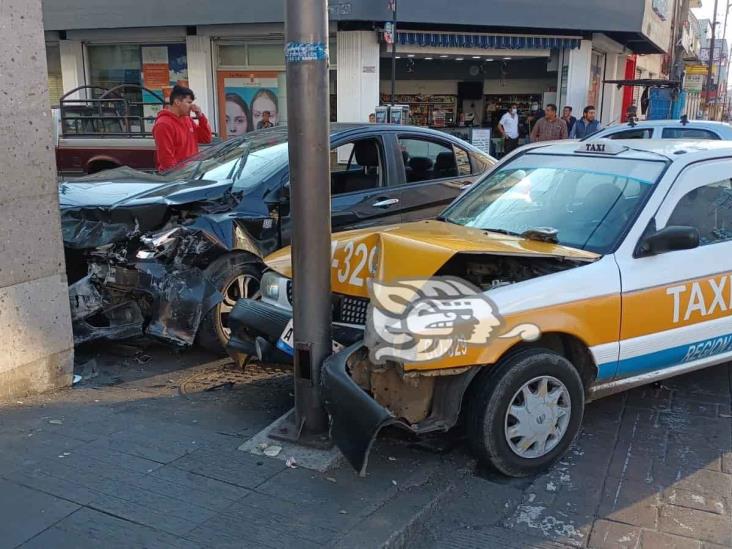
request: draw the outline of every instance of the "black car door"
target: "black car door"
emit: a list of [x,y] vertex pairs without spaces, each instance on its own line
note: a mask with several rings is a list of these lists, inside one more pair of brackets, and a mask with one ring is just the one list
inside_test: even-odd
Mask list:
[[399,191],[400,207],[403,221],[413,221],[434,218],[466,188],[472,184],[477,178],[478,169],[472,169],[469,152],[447,140],[443,140],[437,137],[406,133],[401,133],[395,136],[397,156],[397,167],[396,176],[388,181],[389,188]]
[[331,185],[332,225],[334,230],[343,230],[395,223],[400,221],[398,192],[386,186],[385,182],[389,177],[390,165],[382,136],[378,135],[336,143],[331,153]]
[[[386,186],[386,182],[392,175],[393,163],[385,146],[383,136],[376,134],[368,134],[361,137],[355,137],[335,142],[331,150],[331,216],[333,232],[337,231],[396,223],[401,222],[400,203],[400,189]],[[289,207],[283,213],[281,223],[282,245],[290,244],[291,234],[291,224]]]

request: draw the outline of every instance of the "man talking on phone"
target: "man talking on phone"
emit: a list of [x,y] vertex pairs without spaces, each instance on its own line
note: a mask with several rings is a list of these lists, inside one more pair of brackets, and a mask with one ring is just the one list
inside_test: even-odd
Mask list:
[[[212,142],[212,133],[208,120],[201,110],[199,106],[194,104],[195,97],[193,92],[188,88],[176,85],[171,92],[169,108],[159,112],[152,131],[156,145],[157,169],[162,172],[171,168],[183,160],[198,153],[198,145]],[[192,112],[195,116],[195,120],[191,117]]]

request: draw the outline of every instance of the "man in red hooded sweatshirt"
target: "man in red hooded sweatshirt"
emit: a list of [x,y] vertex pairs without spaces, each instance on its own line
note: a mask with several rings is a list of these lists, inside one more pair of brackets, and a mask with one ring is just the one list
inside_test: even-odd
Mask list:
[[[162,172],[174,166],[183,160],[198,153],[198,144],[212,143],[212,133],[207,119],[198,105],[193,104],[195,97],[192,91],[188,88],[176,85],[171,92],[169,108],[159,112],[152,131],[156,144],[157,166],[158,171]],[[191,111],[196,114],[196,122],[190,115]]]

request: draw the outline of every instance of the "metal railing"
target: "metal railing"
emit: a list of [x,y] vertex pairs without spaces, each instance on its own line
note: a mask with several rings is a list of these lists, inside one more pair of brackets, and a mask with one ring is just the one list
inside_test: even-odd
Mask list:
[[[151,130],[156,116],[145,116],[145,108],[151,106],[164,108],[164,99],[158,93],[136,84],[123,84],[110,89],[99,86],[81,86],[66,93],[60,100],[60,113],[61,137],[152,137]],[[100,90],[102,95],[94,97]]]

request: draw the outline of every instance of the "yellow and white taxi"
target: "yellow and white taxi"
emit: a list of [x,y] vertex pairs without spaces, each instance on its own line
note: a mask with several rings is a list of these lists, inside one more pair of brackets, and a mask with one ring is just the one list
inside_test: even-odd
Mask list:
[[[549,466],[564,454],[581,427],[584,403],[619,391],[731,360],[732,352],[732,146],[723,142],[599,141],[543,144],[515,152],[453,203],[437,220],[340,233],[333,236],[332,284],[334,311],[334,354],[324,364],[321,386],[334,440],[354,467],[363,472],[372,442],[383,427],[394,424],[418,434],[450,429],[464,416],[468,439],[478,458],[510,476],[528,476]],[[245,338],[254,338],[259,355],[265,349],[286,357],[291,340],[289,280],[292,275],[288,249],[267,258],[271,271],[262,279],[262,301],[240,302],[231,318],[233,350],[247,351]]]

